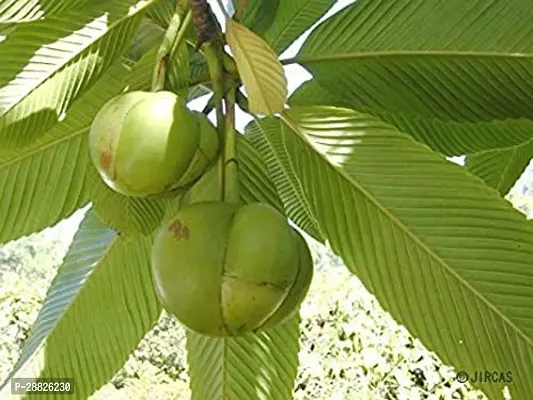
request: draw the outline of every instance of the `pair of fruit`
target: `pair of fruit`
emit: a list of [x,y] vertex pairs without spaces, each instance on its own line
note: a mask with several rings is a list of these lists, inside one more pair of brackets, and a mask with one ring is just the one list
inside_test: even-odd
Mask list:
[[[284,216],[269,205],[259,203],[240,205],[214,201],[196,203],[183,207],[170,221],[163,224],[156,235],[152,251],[152,268],[155,290],[164,308],[187,327],[200,333],[217,336],[232,336],[275,326],[294,314],[305,297],[312,279],[313,263],[309,248],[300,234],[288,224]],[[132,92],[114,98],[103,107],[94,120],[89,137],[91,157],[102,178],[111,188],[124,195],[135,196],[155,195],[182,188],[194,183],[213,163],[218,151],[218,140],[216,131],[203,114],[191,112],[172,92],[149,93],[143,92]]]

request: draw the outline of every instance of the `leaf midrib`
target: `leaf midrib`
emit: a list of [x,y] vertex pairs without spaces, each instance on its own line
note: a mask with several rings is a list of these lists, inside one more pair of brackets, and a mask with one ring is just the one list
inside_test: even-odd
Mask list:
[[513,59],[520,59],[533,60],[533,53],[513,53],[491,52],[461,51],[453,50],[454,51],[438,50],[395,50],[385,51],[374,51],[352,52],[342,53],[338,54],[300,55],[290,58],[282,59],[281,62],[285,65],[297,63],[304,63],[351,60],[371,58],[404,57],[434,57],[465,58],[490,58]]
[[529,338],[518,326],[493,305],[483,296],[468,282],[463,278],[439,256],[423,242],[406,226],[363,187],[351,178],[344,170],[331,163],[325,155],[316,150],[307,138],[305,134],[297,128],[297,127],[287,115],[281,115],[281,119],[297,134],[299,138],[309,145],[315,154],[321,158],[328,165],[332,168],[354,188],[359,191],[387,217],[414,242],[420,246],[422,250],[427,252],[428,256],[444,269],[444,271],[454,278],[460,283],[471,293],[511,327],[516,333],[520,337],[533,349],[533,340]]
[[11,158],[6,161],[7,162],[0,163],[0,171],[11,166],[11,165],[21,161],[21,160],[32,157],[37,154],[45,151],[52,147],[56,146],[60,144],[65,141],[71,140],[76,136],[84,134],[89,131],[91,125],[87,125],[87,126],[81,129],[75,131],[67,135],[62,136],[57,140],[51,140],[46,145],[40,146],[17,157]]

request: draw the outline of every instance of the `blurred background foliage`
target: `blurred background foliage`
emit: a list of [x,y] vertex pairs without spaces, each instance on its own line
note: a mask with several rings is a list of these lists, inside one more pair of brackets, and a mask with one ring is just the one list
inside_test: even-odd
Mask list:
[[[455,381],[455,371],[445,365],[385,312],[357,278],[348,273],[341,260],[322,245],[310,241],[317,271],[309,294],[302,308],[300,367],[294,399],[460,399],[485,399],[483,394]],[[76,225],[65,221],[50,229],[9,243],[0,247],[0,381],[5,379],[18,357],[22,345],[40,308],[48,287],[70,243]],[[186,399],[190,397],[187,374],[184,329],[171,317],[164,313],[157,324],[145,337],[113,380],[92,396],[92,400],[117,399]],[[531,165],[507,197],[517,208],[533,218],[533,169]]]

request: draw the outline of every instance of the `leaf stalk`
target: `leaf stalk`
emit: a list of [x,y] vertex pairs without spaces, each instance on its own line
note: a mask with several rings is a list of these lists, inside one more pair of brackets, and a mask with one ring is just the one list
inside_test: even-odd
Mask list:
[[226,96],[225,102],[226,106],[226,123],[225,128],[226,138],[223,155],[225,171],[225,183],[224,201],[231,203],[237,203],[240,201],[238,172],[238,162],[236,152],[237,133],[235,127],[235,115],[236,89],[233,85],[229,90]]
[[192,19],[191,11],[189,9],[182,23],[182,17],[183,9],[179,2],[170,24],[166,32],[158,51],[153,75],[151,88],[154,93],[164,89],[168,62],[173,58],[177,50],[182,43],[186,35],[187,30]]
[[225,195],[225,170],[223,153],[225,149],[226,140],[224,106],[223,102],[224,98],[224,71],[222,61],[222,50],[218,43],[205,42],[202,47],[207,61],[211,78],[213,93],[214,93],[213,98],[216,111],[216,119],[220,145],[223,150],[217,164],[220,199],[224,199]]

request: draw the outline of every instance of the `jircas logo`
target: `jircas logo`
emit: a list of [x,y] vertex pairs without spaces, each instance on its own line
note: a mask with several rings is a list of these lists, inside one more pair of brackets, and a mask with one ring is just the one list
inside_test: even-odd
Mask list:
[[474,383],[478,382],[489,383],[511,383],[513,380],[512,371],[474,371],[470,374],[464,371],[462,371],[457,374],[456,378],[459,382],[463,383],[467,381]]

